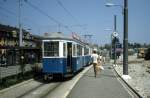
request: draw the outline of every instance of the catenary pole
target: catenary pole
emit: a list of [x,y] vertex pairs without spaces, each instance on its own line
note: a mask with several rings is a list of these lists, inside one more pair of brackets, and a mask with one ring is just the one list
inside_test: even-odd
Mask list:
[[19,0],[19,4],[18,13],[18,17],[19,29],[19,46],[23,46],[22,39],[22,34],[23,36],[22,31],[21,18],[21,0]]
[[123,51],[123,75],[128,75],[128,0],[124,0],[124,13],[123,11],[124,15],[124,35],[123,46],[124,44]]

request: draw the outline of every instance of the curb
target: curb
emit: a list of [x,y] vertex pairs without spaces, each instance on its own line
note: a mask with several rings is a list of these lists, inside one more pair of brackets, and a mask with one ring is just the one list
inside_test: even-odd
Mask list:
[[143,98],[135,89],[124,80],[116,70],[114,66],[112,66],[116,73],[123,82],[136,94],[139,98]]
[[17,84],[4,89],[0,90],[0,94],[5,92],[11,89],[13,89],[20,86],[28,83],[34,80],[32,79],[28,79],[30,80],[24,81],[22,82]]

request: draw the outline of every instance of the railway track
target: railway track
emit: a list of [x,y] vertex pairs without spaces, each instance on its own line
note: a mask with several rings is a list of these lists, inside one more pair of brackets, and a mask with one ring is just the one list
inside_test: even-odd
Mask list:
[[28,81],[30,82],[20,83],[23,85],[19,85],[6,90],[7,91],[0,92],[0,98],[43,98],[49,94],[55,89],[59,86],[60,86],[62,82],[53,82],[45,83],[43,80],[42,82],[39,78],[39,82],[38,80],[31,79],[33,80]]
[[0,98],[64,98],[68,95],[71,90],[75,85],[79,79],[83,76],[85,72],[89,70],[92,66],[88,66],[90,67],[86,67],[85,70],[82,71],[72,78],[68,78],[63,81],[61,80],[55,79],[49,82],[45,82],[41,79],[43,78],[37,79],[32,79],[23,83],[18,84],[14,87],[10,87],[9,89],[2,91],[0,91]]

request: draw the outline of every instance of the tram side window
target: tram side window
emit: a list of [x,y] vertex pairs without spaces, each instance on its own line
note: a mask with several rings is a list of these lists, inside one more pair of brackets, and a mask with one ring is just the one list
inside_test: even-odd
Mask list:
[[57,41],[53,42],[44,42],[44,56],[59,56],[59,42]]
[[76,49],[76,45],[73,45],[73,56],[77,56]]
[[82,54],[82,47],[79,45],[77,45],[77,56],[81,56]]
[[84,48],[84,55],[88,55],[89,53],[89,49],[88,48]]
[[63,55],[65,58],[66,54],[66,43],[63,43]]

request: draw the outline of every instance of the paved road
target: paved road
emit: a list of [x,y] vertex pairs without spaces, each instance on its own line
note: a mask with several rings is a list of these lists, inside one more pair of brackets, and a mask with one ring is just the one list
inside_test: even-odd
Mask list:
[[85,74],[78,82],[75,87],[74,87],[70,93],[67,98],[132,98],[132,95],[128,93],[128,92],[119,81],[117,78],[118,77],[114,74],[114,70],[110,67],[112,66],[107,65],[106,67],[106,65],[104,66],[105,70],[100,73],[96,78],[94,77],[93,68],[92,68],[86,73]]

